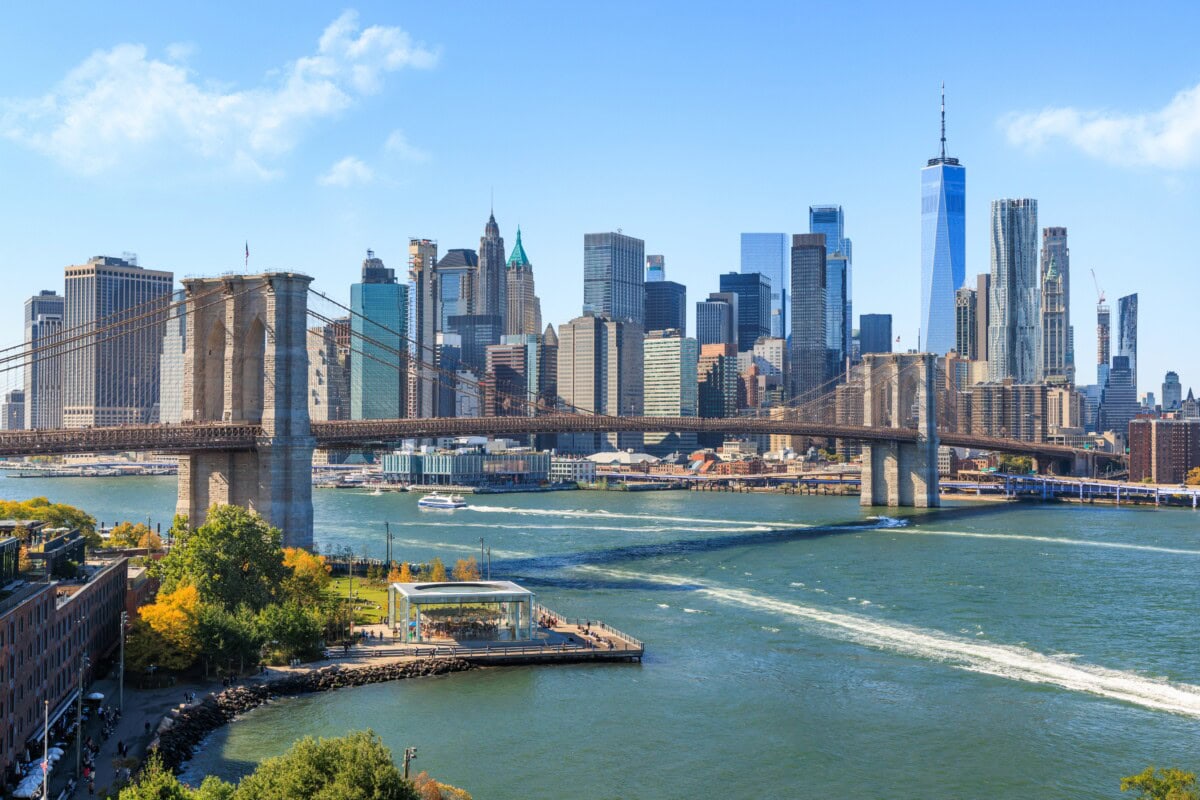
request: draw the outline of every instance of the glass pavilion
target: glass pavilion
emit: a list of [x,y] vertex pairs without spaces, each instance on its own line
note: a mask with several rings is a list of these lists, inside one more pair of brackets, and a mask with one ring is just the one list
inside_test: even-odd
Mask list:
[[492,642],[528,640],[532,638],[535,596],[532,592],[510,581],[476,581],[470,582],[420,583],[390,583],[388,590],[388,617],[390,626],[405,642],[468,641]]

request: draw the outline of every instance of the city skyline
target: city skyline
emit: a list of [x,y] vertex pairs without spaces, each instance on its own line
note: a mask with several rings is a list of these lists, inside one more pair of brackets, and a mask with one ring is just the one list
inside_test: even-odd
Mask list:
[[[578,155],[597,146],[596,132],[550,125],[566,143],[548,149],[541,133],[534,151],[501,130],[484,170],[474,156],[458,164],[465,141],[392,119],[361,126],[390,100],[429,100],[432,92],[467,83],[473,60],[466,47],[493,17],[453,21],[465,29],[459,42],[446,20],[428,10],[396,12],[362,3],[357,17],[316,10],[297,15],[255,58],[218,63],[229,43],[211,26],[149,18],[135,25],[133,7],[119,8],[84,32],[68,25],[53,53],[33,53],[25,42],[47,22],[18,15],[6,38],[8,57],[29,65],[0,79],[0,112],[6,124],[0,148],[23,203],[10,203],[0,229],[0,267],[15,277],[20,296],[61,287],[59,269],[95,254],[137,250],[144,261],[181,274],[213,274],[241,267],[243,241],[250,239],[250,271],[279,268],[312,273],[321,289],[345,300],[363,250],[371,246],[390,264],[401,264],[408,237],[437,239],[444,248],[474,248],[492,187],[545,182],[551,192],[499,191],[494,201],[502,231],[522,230],[552,279],[538,283],[545,321],[560,325],[577,313],[582,281],[579,241],[584,232],[623,229],[675,264],[673,275],[697,299],[716,288],[718,275],[738,268],[739,235],[745,231],[804,232],[808,205],[831,199],[853,217],[855,243],[854,324],[861,313],[891,313],[900,349],[915,348],[919,305],[919,169],[936,143],[937,86],[946,79],[954,154],[973,170],[967,203],[966,277],[987,271],[987,205],[994,198],[1022,195],[1039,199],[1041,224],[1070,227],[1075,270],[1095,268],[1110,297],[1140,291],[1150,320],[1178,316],[1195,279],[1173,255],[1155,264],[1184,291],[1149,292],[1120,267],[1137,256],[1114,233],[1113,205],[1153,215],[1172,252],[1185,253],[1196,202],[1181,177],[1193,162],[1189,151],[1175,152],[1175,167],[1139,154],[1137,165],[1114,164],[1102,145],[1064,144],[1066,122],[1021,115],[1038,108],[1089,108],[1112,107],[1130,115],[1165,107],[1191,77],[1168,63],[1153,87],[1116,82],[1073,98],[982,79],[940,57],[924,69],[905,69],[903,84],[868,94],[869,114],[891,116],[895,139],[877,154],[865,132],[853,131],[832,149],[809,138],[784,149],[773,137],[731,140],[731,166],[751,173],[755,191],[743,192],[737,178],[719,164],[712,178],[739,203],[710,208],[712,195],[681,190],[693,186],[672,153],[615,163],[629,148],[604,145],[599,152],[604,166],[652,188],[641,197],[590,184],[588,192],[567,193],[596,168]],[[256,160],[269,175],[242,174],[231,166],[237,154],[204,155],[175,130],[152,130],[146,143],[112,142],[113,163],[85,165],[64,155],[70,142],[94,155],[98,142],[69,138],[61,120],[30,117],[29,100],[51,96],[63,107],[110,74],[118,55],[138,70],[178,66],[183,85],[217,93],[205,82],[216,79],[232,93],[273,87],[270,72],[330,43],[326,58],[348,58],[336,41],[354,41],[369,29],[385,32],[397,60],[374,62],[372,86],[340,82],[338,107],[311,116],[312,134],[289,125],[283,150]],[[1140,388],[1153,388],[1169,368],[1191,381],[1182,353],[1171,351],[1168,325],[1141,326]],[[511,105],[519,75],[523,108],[540,122],[549,96],[525,60],[504,66],[505,90],[486,102]],[[1095,363],[1093,326],[1076,324],[1076,364]],[[599,77],[557,48],[551,54],[583,88]],[[1077,319],[1095,305],[1087,279],[1072,282],[1070,300]],[[53,237],[31,236],[52,201],[66,231]],[[700,119],[701,88],[685,81],[681,121]],[[73,199],[102,184],[112,199],[103,210]],[[823,153],[854,153],[856,163],[827,169]],[[162,175],[161,151],[174,145],[185,156]],[[407,198],[403,190],[417,180],[431,183],[420,204]],[[756,94],[766,73],[742,71],[737,79]],[[652,35],[662,21],[649,17],[628,46]],[[639,132],[639,147],[659,148],[663,133]],[[1088,175],[1086,193],[1067,180],[1071,170]],[[350,162],[332,174],[353,153],[372,175],[356,172]],[[714,36],[720,14],[703,23],[704,36]],[[86,62],[72,89],[62,78]],[[711,144],[697,132],[686,141],[705,149]],[[1010,47],[1032,49],[1032,37],[1019,37]],[[234,41],[262,28],[253,19]],[[800,66],[774,62],[781,75]],[[475,173],[467,185],[459,176],[468,166]],[[4,333],[10,343],[20,337],[15,326]],[[671,213],[661,203],[670,188]],[[1154,131],[1166,124],[1149,115]],[[555,163],[564,174],[546,175]],[[317,144],[326,131],[332,144]]]

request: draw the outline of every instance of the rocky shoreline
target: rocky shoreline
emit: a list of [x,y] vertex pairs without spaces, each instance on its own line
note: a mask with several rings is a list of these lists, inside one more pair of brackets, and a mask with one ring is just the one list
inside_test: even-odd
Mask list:
[[168,768],[175,771],[191,757],[197,745],[210,733],[246,712],[277,698],[404,679],[447,674],[472,669],[470,662],[457,658],[431,658],[410,662],[352,667],[330,666],[265,682],[234,687],[210,695],[197,704],[171,712],[160,724],[156,738],[150,744],[150,749],[157,751]]

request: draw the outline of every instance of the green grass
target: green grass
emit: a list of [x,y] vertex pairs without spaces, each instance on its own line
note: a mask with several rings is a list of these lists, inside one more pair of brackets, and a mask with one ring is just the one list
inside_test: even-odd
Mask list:
[[[386,584],[381,582],[375,583],[367,581],[356,576],[353,581],[353,587],[355,598],[355,624],[374,624],[379,622],[380,614],[387,614],[387,591]],[[333,578],[329,590],[337,597],[344,600],[349,597],[350,581],[347,577]]]

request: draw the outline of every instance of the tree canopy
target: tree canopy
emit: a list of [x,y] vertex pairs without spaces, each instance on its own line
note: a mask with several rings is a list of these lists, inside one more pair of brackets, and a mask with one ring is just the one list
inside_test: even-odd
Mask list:
[[98,546],[99,538],[96,532],[96,519],[79,509],[65,504],[50,503],[46,497],[36,497],[25,501],[8,501],[0,500],[0,519],[31,519],[45,522],[51,527],[64,527],[78,529],[88,541],[89,546]]
[[1152,766],[1135,775],[1121,778],[1120,788],[1122,792],[1137,791],[1137,800],[1200,800],[1200,784],[1195,773],[1173,768],[1156,769]]

